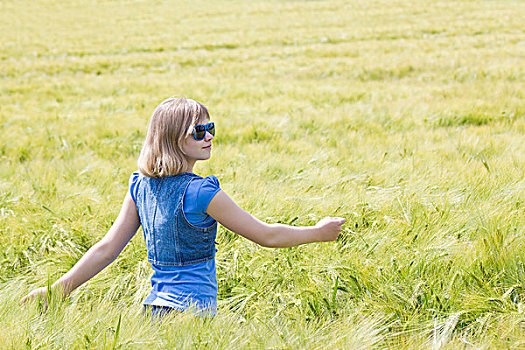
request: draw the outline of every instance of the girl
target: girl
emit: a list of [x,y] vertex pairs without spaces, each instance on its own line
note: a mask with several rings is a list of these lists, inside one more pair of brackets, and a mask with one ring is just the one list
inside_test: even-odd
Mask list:
[[[279,224],[267,224],[260,221],[236,205],[221,188],[216,176],[200,177],[192,172],[196,161],[210,159],[215,129],[205,106],[191,99],[169,98],[158,105],[150,120],[146,139],[138,160],[139,171],[132,174],[130,180],[130,190],[125,196],[121,210],[116,220],[103,239],[86,252],[73,268],[50,287],[66,295],[96,275],[116,258],[141,226],[144,233],[148,259],[154,271],[151,279],[152,291],[143,304],[151,306],[153,316],[174,310],[184,311],[192,305],[202,314],[215,315],[217,306],[217,283],[215,265],[215,240],[218,222],[228,229],[265,247],[289,247],[311,242],[334,241],[338,236],[345,219],[327,217],[310,227],[295,227]],[[37,297],[45,300],[48,287],[40,287],[23,298],[21,302]]]

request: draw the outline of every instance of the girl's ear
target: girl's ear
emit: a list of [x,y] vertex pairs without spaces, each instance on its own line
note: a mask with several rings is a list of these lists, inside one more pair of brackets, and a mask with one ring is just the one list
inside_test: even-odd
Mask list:
[[182,137],[180,147],[177,146],[180,150],[183,155],[186,156],[186,152],[184,151],[184,147],[188,141],[189,139],[187,135]]

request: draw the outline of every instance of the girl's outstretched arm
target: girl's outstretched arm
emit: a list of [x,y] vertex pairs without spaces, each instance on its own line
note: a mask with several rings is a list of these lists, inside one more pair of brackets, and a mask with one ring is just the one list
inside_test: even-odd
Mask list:
[[[116,220],[105,236],[85,253],[85,255],[74,265],[75,266],[53,284],[51,289],[66,295],[93,277],[113,261],[114,261],[136,232],[140,223],[135,203],[128,192],[123,202],[121,210]],[[47,294],[47,286],[36,289],[20,300],[21,304],[34,297],[45,298]]]
[[315,226],[304,227],[297,227],[280,224],[268,224],[259,220],[239,207],[233,201],[222,189],[213,198],[209,204],[206,212],[212,217],[228,229],[254,242],[266,247],[290,247],[313,242],[333,241],[337,238],[345,219],[337,217],[327,217],[318,222]]

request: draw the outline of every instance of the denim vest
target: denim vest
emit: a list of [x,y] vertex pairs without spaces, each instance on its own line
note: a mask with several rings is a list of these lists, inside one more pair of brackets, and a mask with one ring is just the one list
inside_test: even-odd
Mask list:
[[190,224],[183,213],[183,199],[188,185],[197,175],[189,173],[158,178],[142,177],[138,187],[136,204],[145,239],[147,249],[148,261],[152,264],[163,266],[184,266],[203,262],[213,259],[215,255],[215,241],[217,230],[217,222],[206,228],[200,228]]

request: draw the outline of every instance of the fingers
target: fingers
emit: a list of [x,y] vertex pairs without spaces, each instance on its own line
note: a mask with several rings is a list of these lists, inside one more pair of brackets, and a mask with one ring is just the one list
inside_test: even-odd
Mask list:
[[343,218],[339,217],[328,217],[324,219],[326,219],[327,223],[333,224],[338,226],[339,230],[343,229],[342,228],[342,225],[347,221]]
[[32,292],[30,293],[22,298],[22,299],[19,300],[19,304],[24,304],[28,301],[34,299],[34,292]]
[[319,241],[335,241],[339,235],[342,229],[342,225],[346,222],[345,218],[337,217],[325,217],[318,222],[315,226],[319,229]]
[[346,222],[346,219],[341,217],[325,217],[318,222],[321,223],[334,223],[341,224],[341,225]]
[[34,290],[19,300],[19,304],[22,305],[36,298],[47,301],[46,295],[47,291],[47,288],[39,288]]
[[19,300],[19,305],[24,305],[29,302],[35,299],[35,296],[33,295],[28,295]]
[[346,221],[346,219],[341,217],[329,217],[330,220],[341,225],[345,223]]
[[343,224],[347,221],[346,220],[345,218],[338,217],[334,218],[342,225]]

